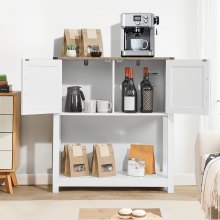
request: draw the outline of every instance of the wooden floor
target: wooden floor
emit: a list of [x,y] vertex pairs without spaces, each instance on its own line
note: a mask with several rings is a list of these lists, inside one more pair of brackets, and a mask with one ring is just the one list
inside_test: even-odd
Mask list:
[[175,186],[175,193],[169,194],[161,188],[115,188],[65,188],[60,190],[60,192],[55,194],[51,192],[51,186],[19,186],[14,188],[14,194],[10,195],[5,192],[5,186],[0,186],[0,200],[185,200],[198,201],[200,198],[200,194],[196,186]]

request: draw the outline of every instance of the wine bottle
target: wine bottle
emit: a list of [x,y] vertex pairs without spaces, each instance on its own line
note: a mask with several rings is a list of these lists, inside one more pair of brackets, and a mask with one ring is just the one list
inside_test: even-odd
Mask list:
[[144,78],[143,83],[141,89],[141,104],[142,108],[141,111],[146,113],[150,113],[153,112],[153,87],[150,82],[149,80],[149,76],[148,67],[146,70],[144,67]]
[[141,98],[141,102],[140,111],[143,112],[143,99],[142,88],[144,84],[144,80],[146,75],[147,75],[149,71],[148,67],[144,67],[143,70],[143,79],[140,84]]
[[125,69],[125,78],[123,82],[122,83],[122,106],[121,107],[123,113],[124,111],[124,98],[125,90],[127,86],[129,79],[129,69],[127,66]]
[[127,86],[125,90],[124,99],[124,112],[127,113],[133,113],[137,112],[137,92],[134,84],[133,77],[133,70],[131,67],[129,70],[129,80]]

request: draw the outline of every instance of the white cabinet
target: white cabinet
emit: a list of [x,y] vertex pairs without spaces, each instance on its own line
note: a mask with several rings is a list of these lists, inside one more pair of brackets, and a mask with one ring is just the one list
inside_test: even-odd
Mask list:
[[20,139],[20,121],[21,109],[20,111],[21,106],[20,102],[21,96],[20,92],[12,92],[10,93],[0,93],[0,172],[3,173],[15,173],[16,170],[19,164]]
[[[88,58],[88,66],[84,65],[84,58],[56,60],[27,60],[23,62],[22,114],[40,114],[53,113],[53,192],[58,192],[60,186],[73,187],[93,187],[97,186],[108,187],[166,187],[169,192],[173,192],[173,113],[181,113],[204,114],[208,112],[209,94],[208,95],[209,85],[207,61],[177,61],[170,58],[134,58],[106,57],[102,58]],[[113,177],[98,178],[90,176],[86,177],[66,177],[61,174],[61,163],[60,159],[65,143],[79,143],[86,144],[89,160],[91,166],[92,145],[96,143],[112,143],[114,147],[117,171],[117,175]],[[153,73],[152,83],[154,87],[154,113],[132,113],[130,114],[121,112],[121,91],[120,86],[124,78],[124,68],[128,66],[134,68],[134,81],[137,89],[143,77],[142,72],[144,66],[148,66]],[[126,165],[128,150],[131,143],[153,144],[155,153],[156,163],[156,174],[152,175],[147,175],[143,178],[131,177],[126,175]],[[70,113],[64,112],[64,108],[67,86],[77,85],[82,87],[86,99],[101,99],[111,101],[113,107],[111,113]],[[138,109],[140,109],[140,91],[138,91]],[[41,80],[41,86],[35,82]]]

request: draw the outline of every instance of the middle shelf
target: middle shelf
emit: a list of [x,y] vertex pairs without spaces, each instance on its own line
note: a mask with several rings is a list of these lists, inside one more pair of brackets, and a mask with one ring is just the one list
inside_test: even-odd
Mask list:
[[66,116],[108,116],[112,117],[116,116],[116,117],[118,116],[129,117],[127,116],[132,117],[140,116],[143,117],[147,117],[162,116],[166,116],[169,114],[161,112],[145,113],[137,112],[139,113],[125,113],[121,112],[105,113],[89,113],[81,112],[77,113],[71,112],[63,112],[59,115]]
[[[105,100],[111,102],[113,108],[108,112],[113,116],[122,116],[127,115],[132,116],[132,114],[122,114],[122,90],[121,85],[125,77],[125,67],[131,67],[134,72],[134,81],[137,92],[138,100],[137,108],[138,112],[134,115],[143,116],[150,116],[150,114],[142,114],[140,111],[141,107],[140,104],[141,100],[140,83],[143,79],[143,68],[148,67],[151,74],[150,80],[152,84],[154,89],[153,94],[153,116],[165,116],[165,74],[166,60],[145,60],[141,61],[139,66],[136,65],[136,61],[129,61],[117,62],[113,60],[109,62],[105,62],[101,60],[99,61],[91,61],[88,66],[84,66],[81,61],[63,61],[62,90],[62,111],[61,115],[75,115],[79,114],[65,112],[65,105],[67,93],[67,88],[73,86],[80,86],[84,94],[86,100]],[[81,115],[94,115],[93,113],[85,114],[82,111]],[[99,114],[104,116],[109,114]]]

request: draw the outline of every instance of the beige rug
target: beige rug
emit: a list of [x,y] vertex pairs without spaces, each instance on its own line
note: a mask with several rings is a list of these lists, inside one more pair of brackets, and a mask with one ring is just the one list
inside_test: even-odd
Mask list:
[[204,220],[204,216],[202,210],[201,212],[200,203],[196,201],[181,201],[159,200],[54,200],[32,200],[30,201],[0,201],[0,220],[77,220],[78,216],[79,208],[109,208],[107,207],[116,208],[120,207],[145,208],[160,208],[163,216],[167,220]]

